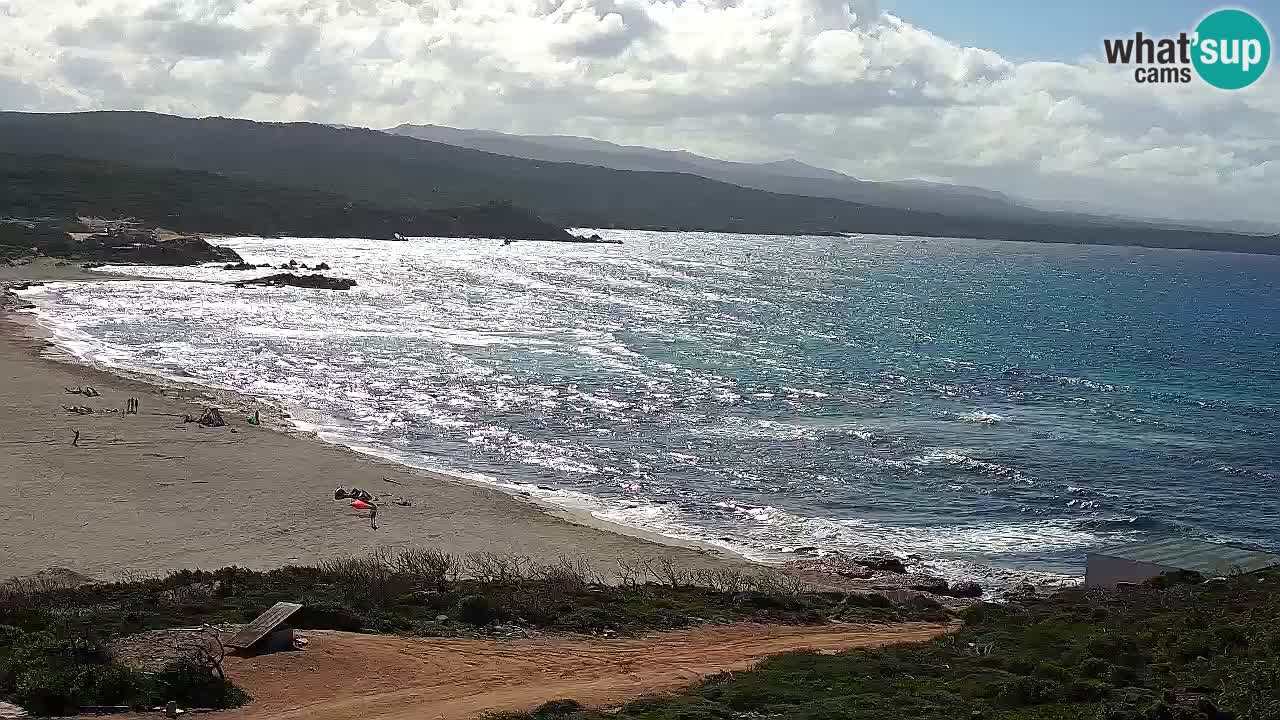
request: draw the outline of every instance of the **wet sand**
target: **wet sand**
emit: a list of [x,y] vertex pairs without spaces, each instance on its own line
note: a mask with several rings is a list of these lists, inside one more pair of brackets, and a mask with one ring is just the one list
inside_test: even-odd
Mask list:
[[[0,509],[0,579],[58,566],[104,579],[185,568],[211,569],[231,565],[261,569],[320,560],[392,546],[434,546],[457,554],[475,551],[514,552],[549,561],[562,554],[589,559],[601,571],[613,567],[617,559],[667,557],[692,568],[745,562],[707,547],[655,542],[655,536],[549,510],[543,505],[490,488],[367,456],[285,429],[276,410],[249,400],[200,388],[132,378],[51,356],[51,346],[29,315],[0,308],[0,491],[6,499]],[[113,280],[75,267],[46,262],[20,267],[0,267],[0,280]],[[337,485],[413,501],[411,508],[382,502],[374,531],[367,516],[332,498]],[[209,406],[220,407],[230,427],[210,428],[182,421],[184,415],[199,416]],[[88,385],[102,393],[97,398],[71,394],[64,390]],[[140,414],[124,415],[128,398],[139,398]],[[263,427],[247,423],[254,408],[262,411]],[[89,406],[95,412],[80,416],[63,406]]]

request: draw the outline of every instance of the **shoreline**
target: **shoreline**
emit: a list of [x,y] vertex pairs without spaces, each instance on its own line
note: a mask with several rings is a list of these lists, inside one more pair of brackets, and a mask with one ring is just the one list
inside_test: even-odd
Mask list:
[[[468,489],[489,496],[479,503],[494,515],[485,519],[504,531],[478,548],[472,540],[462,547],[443,539],[429,524],[416,534],[399,533],[388,543],[360,544],[337,551],[347,555],[386,547],[435,546],[447,552],[501,551],[514,547],[518,553],[549,561],[564,554],[584,558],[607,573],[617,559],[665,558],[691,570],[709,568],[774,568],[819,589],[859,592],[884,592],[895,597],[922,594],[912,586],[939,581],[926,565],[904,573],[892,572],[853,577],[821,566],[822,553],[803,552],[783,558],[755,558],[735,548],[699,538],[682,537],[597,517],[590,507],[575,507],[540,496],[531,489],[550,490],[531,482],[489,480],[426,467],[387,449],[363,446],[340,435],[325,439],[323,430],[307,428],[312,424],[295,418],[284,400],[263,399],[229,388],[197,383],[183,378],[116,366],[67,349],[52,341],[59,330],[39,321],[36,305],[8,313],[0,301],[0,375],[6,369],[5,352],[19,343],[32,361],[92,375],[101,387],[124,383],[184,404],[187,414],[197,416],[208,406],[221,408],[228,419],[260,413],[261,426],[232,421],[230,433],[261,432],[276,436],[295,450],[318,446],[314,451],[342,455],[344,465],[382,468],[382,475],[408,476],[436,489]],[[48,260],[14,269],[0,266],[0,288],[19,270],[25,282],[72,282],[187,281],[56,267]],[[388,507],[385,499],[404,489],[404,482],[392,479],[393,487],[368,479],[357,482],[318,481],[309,490],[332,496],[333,486],[361,487],[383,497],[378,522],[415,508]],[[522,537],[521,523],[530,521],[530,513],[557,526],[554,545],[547,546],[545,536]],[[307,564],[326,557],[313,551],[254,566],[257,570],[285,564]],[[1024,575],[1022,580],[997,583],[993,591],[1032,583],[1047,588],[1053,586]],[[222,556],[204,569],[247,562]],[[0,563],[0,578],[15,575]],[[576,535],[567,549],[562,535]],[[164,570],[181,569],[181,563],[163,566]],[[49,568],[49,564],[26,569],[31,572]],[[4,484],[5,469],[0,467],[0,486]],[[69,569],[89,575],[81,565]],[[971,580],[973,576],[962,576],[952,581]],[[361,477],[375,474],[366,468]],[[163,413],[180,419],[181,413]]]
[[[756,564],[724,548],[625,526],[461,476],[419,468],[322,439],[317,433],[296,428],[281,407],[241,393],[152,375],[77,357],[52,342],[54,330],[39,322],[34,313],[0,305],[0,369],[10,389],[0,393],[13,412],[0,422],[0,445],[18,461],[0,469],[0,483],[11,497],[29,497],[33,475],[59,475],[53,501],[9,503],[0,515],[12,529],[0,546],[7,546],[8,563],[0,563],[0,576],[8,577],[58,566],[93,576],[114,572],[156,572],[198,565],[207,569],[233,564],[267,568],[285,564],[320,561],[344,550],[353,553],[390,546],[436,546],[447,552],[508,551],[553,560],[560,554],[584,557],[604,571],[619,558],[660,557],[693,568]],[[37,261],[28,265],[0,268],[0,282],[114,282],[139,280],[138,276],[91,273],[76,266]],[[291,474],[289,490],[306,490],[307,513],[291,522],[245,523],[265,506],[288,508],[288,498],[260,478],[248,477],[231,466],[243,460],[274,475]],[[215,506],[195,502],[191,492],[173,492],[194,468],[227,475],[255,511],[240,514],[233,493],[215,493]],[[366,520],[332,501],[335,485],[363,487],[383,497],[403,495],[413,507],[382,505],[376,532]],[[121,499],[144,476],[188,507],[184,513],[160,512],[164,521],[151,528],[145,501]],[[191,455],[144,454],[188,462],[143,470],[128,446],[191,445],[192,434],[203,462],[193,464]],[[254,558],[245,544],[220,552],[181,543],[180,528],[198,526],[207,545],[230,536],[257,544],[267,537],[279,545]],[[100,404],[129,395],[141,397],[142,415],[126,417],[110,411],[80,416],[63,411],[63,406]],[[115,542],[122,525],[146,547],[157,541],[178,542],[177,552],[149,556]],[[183,413],[197,415],[209,406],[224,408],[229,428],[203,428],[179,421]],[[111,445],[122,446],[108,461],[88,457],[92,472],[73,472],[65,457],[96,445],[98,457]],[[62,552],[31,553],[32,540],[49,530],[50,517]],[[67,507],[105,511],[113,505],[136,505],[124,513],[78,513],[65,518]],[[61,389],[92,384],[102,395],[91,400]],[[325,471],[304,474],[294,461],[305,456]],[[69,447],[74,426],[85,426],[80,447]],[[289,530],[323,537],[319,544],[290,537]],[[257,409],[263,425],[255,427],[240,419]],[[122,425],[145,420],[150,427],[139,433]],[[110,439],[96,429],[112,425]],[[209,486],[214,478],[187,483]],[[191,516],[211,512],[213,519]],[[65,438],[49,437],[59,429]],[[217,446],[234,446],[230,454]]]

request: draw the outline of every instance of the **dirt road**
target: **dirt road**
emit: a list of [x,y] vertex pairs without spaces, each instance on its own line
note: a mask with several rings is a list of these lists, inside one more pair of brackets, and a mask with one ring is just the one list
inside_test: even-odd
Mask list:
[[526,710],[552,699],[571,698],[591,707],[609,707],[643,695],[682,688],[711,673],[748,668],[765,656],[801,649],[833,651],[931,639],[947,631],[945,625],[913,624],[889,626],[837,625],[810,627],[742,625],[698,628],[639,639],[601,640],[555,638],[506,641],[419,639],[326,632],[308,632],[310,643],[306,651],[227,661],[229,675],[256,699],[251,705],[226,717],[259,720],[301,719],[316,720],[464,720],[491,710]]

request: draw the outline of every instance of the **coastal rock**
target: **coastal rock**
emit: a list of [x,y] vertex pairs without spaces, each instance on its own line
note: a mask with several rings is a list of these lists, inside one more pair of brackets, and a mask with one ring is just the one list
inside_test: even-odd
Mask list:
[[163,265],[168,266],[193,265],[215,262],[229,263],[242,261],[239,255],[229,248],[212,245],[199,236],[163,238],[156,230],[125,224],[108,225],[106,230],[77,239],[63,229],[63,222],[41,219],[18,223],[0,223],[0,257],[19,262],[33,256],[45,256],[62,260],[87,261],[98,263]]
[[909,585],[909,589],[930,594],[944,595],[949,594],[949,584],[945,579],[929,576],[921,576],[913,578],[913,582]]
[[1003,598],[1010,602],[1034,602],[1040,598],[1037,588],[1033,585],[1029,583],[1023,583],[1016,587],[1003,593]]
[[222,270],[229,271],[255,270],[258,266],[254,264],[241,261],[243,262],[224,265]]
[[845,556],[833,555],[823,558],[803,559],[790,561],[783,565],[784,570],[811,573],[816,573],[847,578],[862,579],[872,578],[874,571]]
[[852,559],[857,564],[875,571],[903,574],[907,572],[907,568],[900,558],[884,555],[878,555]]
[[963,598],[980,598],[983,594],[983,589],[978,583],[971,581],[962,581],[953,584],[950,588],[948,594],[954,597]]
[[184,266],[216,262],[235,263],[244,262],[233,249],[210,244],[202,238],[193,236],[160,240],[154,231],[129,230],[89,236],[79,243],[79,248],[72,247],[67,257],[121,264],[140,264],[170,266]]
[[618,238],[603,238],[598,234],[593,234],[589,236],[582,236],[570,235],[570,242],[608,244],[622,244],[622,240]]
[[805,573],[816,573],[824,575],[834,575],[841,578],[867,579],[875,575],[874,571],[843,555],[830,555],[826,557],[813,557],[813,559],[793,560],[782,566],[783,569]]
[[311,289],[348,290],[356,285],[356,281],[344,278],[332,278],[320,274],[302,275],[296,275],[292,273],[281,273],[252,279],[240,281],[236,286],[253,285],[259,285],[273,287],[282,287],[287,286]]

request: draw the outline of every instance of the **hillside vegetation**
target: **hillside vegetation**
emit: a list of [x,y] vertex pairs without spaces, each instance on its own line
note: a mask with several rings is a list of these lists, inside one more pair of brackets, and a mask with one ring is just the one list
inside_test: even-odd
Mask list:
[[[152,629],[245,622],[280,600],[305,604],[290,622],[297,627],[421,635],[508,635],[537,630],[599,634],[636,634],[700,624],[750,621],[801,624],[950,619],[949,614],[927,598],[897,605],[878,595],[807,592],[788,576],[771,573],[689,572],[661,563],[621,563],[609,584],[587,565],[567,559],[544,565],[516,556],[477,553],[463,557],[414,549],[265,572],[231,568],[210,572],[179,572],[163,578],[73,586],[47,580],[0,583],[0,695],[44,714],[63,712],[84,704],[146,705],[163,696],[216,707],[236,705],[247,699],[210,665],[187,659],[150,674],[122,664],[113,654],[112,641]],[[607,713],[586,710],[568,698],[527,713],[501,715],[502,720],[738,720],[745,718],[793,718],[805,720],[1230,720],[1274,720],[1280,716],[1280,572],[1204,582],[1194,574],[1161,577],[1142,587],[1116,591],[1075,589],[1048,596],[1019,596],[1004,604],[978,604],[962,612],[963,628],[934,642],[836,654],[790,653],[767,660],[752,671],[722,674],[674,695],[639,700]]]
[[111,218],[132,217],[157,226],[183,231],[234,234],[391,238],[395,234],[426,236],[571,240],[571,235],[526,211],[501,203],[435,210],[389,209],[370,202],[358,202],[322,190],[280,186],[241,177],[230,177],[207,172],[150,167],[55,155],[0,153],[0,217],[43,217],[72,218],[78,215]]
[[700,230],[791,234],[852,232],[1213,249],[1280,254],[1280,238],[1168,229],[1131,224],[1057,222],[1055,214],[1045,213],[1041,222],[937,214],[750,189],[689,174],[616,170],[599,167],[516,158],[374,131],[303,123],[265,123],[219,118],[191,119],[147,113],[88,113],[55,115],[0,113],[0,152],[51,153],[108,161],[213,173],[341,196],[354,202],[415,212],[500,201],[524,208],[559,226]]
[[792,653],[768,659],[751,672],[718,675],[682,694],[632,702],[615,713],[586,712],[571,702],[552,703],[532,714],[504,715],[504,720],[607,720],[727,720],[731,718],[793,718],[799,720],[955,720],[976,718],[1015,720],[1273,720],[1280,717],[1280,574],[1201,583],[1199,577],[1161,578],[1144,587],[1123,591],[1072,590],[1050,597],[1004,605],[983,604],[964,611],[961,631],[930,643],[836,654]]
[[882,596],[805,592],[795,580],[771,573],[689,572],[666,563],[622,563],[609,584],[586,564],[568,559],[545,565],[517,556],[476,553],[460,558],[426,548],[341,559],[313,567],[288,567],[266,573],[230,567],[213,572],[184,571],[162,578],[73,586],[44,578],[0,584],[0,696],[38,714],[72,713],[82,705],[150,706],[174,698],[188,707],[231,707],[247,700],[204,655],[180,658],[157,672],[143,672],[120,661],[112,650],[114,640],[156,629],[246,623],[278,601],[301,602],[305,607],[289,621],[294,627],[427,636],[502,636],[537,631],[632,635],[693,625],[749,621],[794,624],[948,619],[950,615],[929,599],[896,606]]

